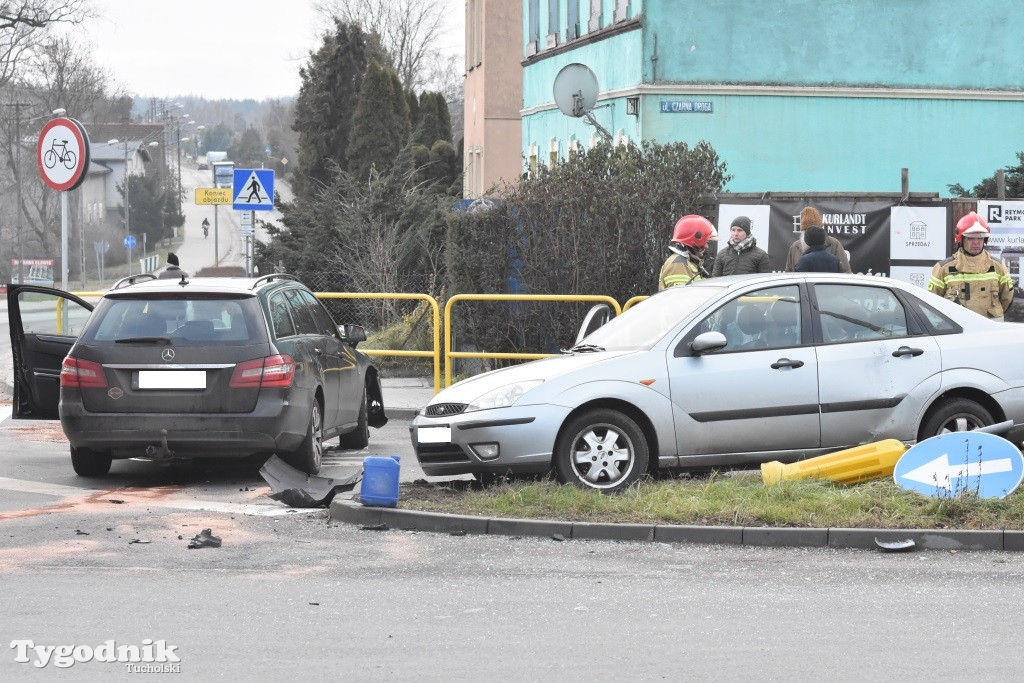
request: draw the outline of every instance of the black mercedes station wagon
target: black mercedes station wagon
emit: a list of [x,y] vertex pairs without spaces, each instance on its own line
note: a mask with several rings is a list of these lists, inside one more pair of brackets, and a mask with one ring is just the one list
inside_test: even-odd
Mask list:
[[156,279],[148,274],[122,279],[94,305],[62,290],[30,285],[8,287],[8,305],[15,372],[13,418],[59,419],[71,446],[71,463],[79,476],[106,475],[114,459],[234,458],[278,454],[303,471],[314,475],[320,470],[325,440],[338,437],[342,448],[358,449],[367,446],[370,426],[379,428],[387,422],[377,367],[355,346],[367,336],[361,325],[338,325],[309,289],[286,273],[254,278]]

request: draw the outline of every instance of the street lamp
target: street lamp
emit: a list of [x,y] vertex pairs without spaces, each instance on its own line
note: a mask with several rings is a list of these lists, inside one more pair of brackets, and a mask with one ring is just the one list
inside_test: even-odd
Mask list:
[[[131,256],[131,251],[128,245],[128,238],[130,235],[130,228],[129,213],[130,209],[129,194],[128,171],[128,139],[123,143],[124,161],[122,181],[123,185],[124,209],[125,245],[126,255],[126,263],[128,267],[128,274],[130,277],[132,271]],[[115,138],[108,141],[109,146],[119,144],[119,140]]]
[[[20,115],[21,107],[28,107],[26,103],[14,103],[7,105],[15,107],[15,144],[16,160],[15,165],[17,188],[17,218],[18,222],[17,229],[18,263],[18,284],[24,284],[24,272],[23,268],[24,260],[22,237],[24,222],[22,187],[22,178],[20,162],[20,153],[22,142],[20,131],[21,120]],[[63,108],[58,108],[51,111],[51,116],[63,116],[67,111]],[[26,123],[31,123],[46,117],[46,114],[27,119]]]

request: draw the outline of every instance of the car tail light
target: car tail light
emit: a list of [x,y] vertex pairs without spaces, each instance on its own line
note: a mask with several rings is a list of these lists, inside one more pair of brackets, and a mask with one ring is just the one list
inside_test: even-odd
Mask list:
[[60,386],[65,387],[88,388],[104,388],[108,386],[103,368],[100,364],[71,356],[67,356],[63,361],[60,376]]
[[230,388],[291,387],[294,378],[295,366],[294,360],[288,354],[279,354],[252,360],[241,363],[236,366],[230,381]]

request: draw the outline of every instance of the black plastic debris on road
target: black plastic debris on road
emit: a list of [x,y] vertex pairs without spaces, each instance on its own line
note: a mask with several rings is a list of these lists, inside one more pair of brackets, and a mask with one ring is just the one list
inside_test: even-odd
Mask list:
[[360,528],[363,530],[378,531],[385,531],[389,530],[389,526],[385,523],[381,523],[377,524],[372,524],[364,525]]
[[346,477],[338,478],[331,478],[309,475],[290,466],[273,454],[258,471],[271,487],[273,493],[267,494],[273,499],[295,508],[309,508],[329,505],[337,493],[351,491],[362,480],[363,474],[362,468]]
[[905,552],[913,549],[917,546],[914,541],[910,539],[897,541],[885,542],[875,537],[875,542],[879,549],[884,552]]
[[188,549],[196,549],[209,547],[214,548],[221,547],[222,542],[220,537],[213,536],[211,530],[212,529],[205,529],[200,533],[193,537],[189,543]]

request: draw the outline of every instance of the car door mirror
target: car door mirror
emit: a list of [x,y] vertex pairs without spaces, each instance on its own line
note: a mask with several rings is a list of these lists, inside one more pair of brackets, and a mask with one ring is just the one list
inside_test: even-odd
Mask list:
[[338,325],[338,331],[340,339],[350,344],[354,347],[360,342],[365,341],[367,337],[365,330],[362,326],[353,324]]
[[586,314],[575,339],[575,344],[579,344],[584,338],[608,322],[613,316],[609,304],[600,303],[593,306]]
[[691,351],[696,355],[701,355],[715,351],[725,347],[728,343],[725,335],[717,331],[710,331],[698,335],[690,344]]

